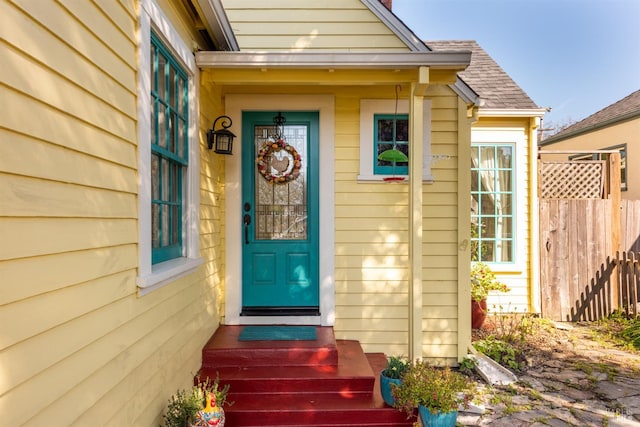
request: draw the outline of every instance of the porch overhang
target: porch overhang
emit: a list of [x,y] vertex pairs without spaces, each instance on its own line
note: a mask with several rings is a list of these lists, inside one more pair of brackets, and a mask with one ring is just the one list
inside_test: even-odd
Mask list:
[[201,51],[196,53],[196,65],[202,69],[211,68],[224,69],[228,68],[259,69],[310,69],[399,70],[415,69],[426,66],[432,69],[439,69],[457,72],[464,70],[469,66],[471,59],[471,51],[404,52],[383,52],[377,53],[363,52],[237,52]]

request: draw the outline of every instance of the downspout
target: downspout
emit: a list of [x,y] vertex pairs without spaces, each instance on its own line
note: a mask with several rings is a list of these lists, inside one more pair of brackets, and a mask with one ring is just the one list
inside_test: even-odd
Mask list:
[[423,226],[423,188],[422,190],[424,125],[423,120],[424,96],[429,84],[429,67],[419,67],[418,81],[411,83],[409,124],[410,128],[409,162],[409,275],[408,305],[409,309],[408,317],[409,323],[409,356],[411,360],[422,359],[423,355],[422,342],[422,327],[423,287],[422,264]]

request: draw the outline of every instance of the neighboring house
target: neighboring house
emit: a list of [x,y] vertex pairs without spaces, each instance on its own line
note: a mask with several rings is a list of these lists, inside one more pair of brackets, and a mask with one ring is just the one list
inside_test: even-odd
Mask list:
[[472,259],[486,262],[496,272],[498,279],[506,283],[511,289],[510,293],[491,296],[487,304],[493,311],[540,312],[540,306],[537,259],[537,208],[535,196],[537,185],[536,129],[544,113],[496,62],[474,41],[426,41],[428,47],[438,50],[472,50],[471,66],[458,74],[460,78],[474,90],[481,99],[476,121],[471,126],[471,161],[472,181],[471,185]]
[[[201,349],[220,324],[312,324],[333,326],[337,338],[359,340],[366,351],[424,357],[454,365],[465,356],[470,339],[469,263],[472,153],[494,153],[472,168],[484,199],[515,198],[514,208],[501,201],[493,216],[474,204],[476,222],[513,223],[511,234],[481,235],[480,246],[497,248],[482,254],[518,279],[513,285],[517,305],[530,307],[531,230],[523,224],[534,219],[530,190],[536,187],[530,161],[535,123],[541,112],[532,104],[501,104],[487,92],[485,106],[478,106],[484,83],[458,74],[469,66],[474,46],[432,51],[377,0],[302,1],[250,2],[239,0],[99,0],[92,2],[2,2],[0,8],[2,34],[0,95],[6,106],[0,119],[0,238],[0,419],[6,424],[157,426],[170,393],[189,384],[201,361]],[[222,114],[232,118],[231,131],[237,135],[231,156],[216,154],[207,147],[207,131]],[[266,141],[276,134],[283,135],[287,150],[273,149],[275,160],[261,177]],[[510,187],[488,189],[484,176],[493,171],[511,174]],[[394,149],[409,156],[405,164],[378,160],[378,155]],[[514,192],[514,181],[529,183]],[[275,127],[275,117],[287,120]]]
[[620,152],[621,158],[621,198],[629,200],[640,200],[640,174],[636,168],[627,168],[627,164],[634,164],[634,160],[640,159],[640,89],[580,121],[541,141],[539,145],[541,150],[548,151],[565,151],[561,154],[545,154],[543,160],[592,160],[605,159],[608,154],[593,152],[599,150],[616,150]]

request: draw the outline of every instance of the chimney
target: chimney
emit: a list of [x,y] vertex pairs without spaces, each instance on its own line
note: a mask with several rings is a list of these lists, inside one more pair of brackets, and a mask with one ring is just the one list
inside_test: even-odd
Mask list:
[[389,10],[391,11],[392,9],[392,0],[380,0],[383,5]]

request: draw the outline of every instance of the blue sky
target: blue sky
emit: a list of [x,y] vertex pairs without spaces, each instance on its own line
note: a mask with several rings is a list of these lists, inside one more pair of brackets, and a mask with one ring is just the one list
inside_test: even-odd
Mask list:
[[561,123],[580,120],[640,89],[640,0],[393,0],[393,12],[423,40],[462,39],[475,39],[527,93],[539,107],[552,107],[552,112],[545,115],[545,122]]

